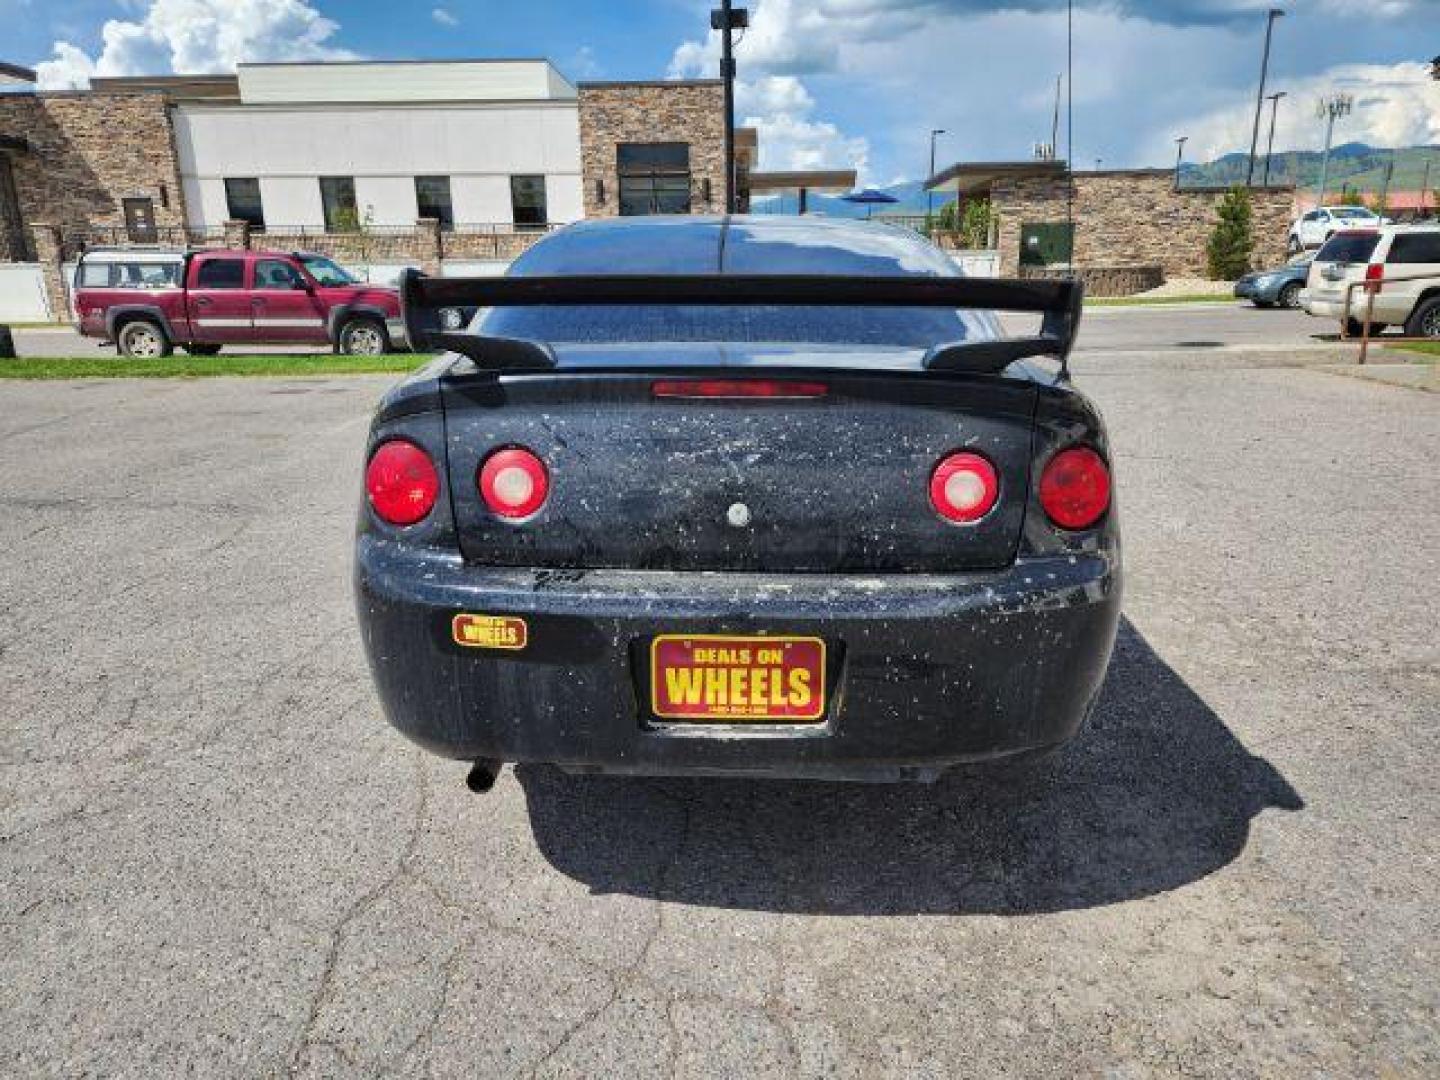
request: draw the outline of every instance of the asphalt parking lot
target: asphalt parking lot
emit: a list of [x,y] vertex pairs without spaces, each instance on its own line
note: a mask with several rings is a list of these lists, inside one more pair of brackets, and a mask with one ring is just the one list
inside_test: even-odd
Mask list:
[[1114,441],[1129,572],[1124,626],[1101,708],[1075,745],[1027,775],[953,775],[932,788],[577,779],[543,768],[507,769],[491,796],[469,795],[460,766],[424,756],[392,733],[381,717],[358,645],[347,576],[365,415],[387,379],[0,382],[0,1070],[8,1075],[371,1074],[385,1070],[471,1076],[1434,1075],[1440,1070],[1440,793],[1440,679],[1433,586],[1440,563],[1440,398],[1294,367],[1223,370],[1187,363],[1082,364],[1083,384],[1106,411]]

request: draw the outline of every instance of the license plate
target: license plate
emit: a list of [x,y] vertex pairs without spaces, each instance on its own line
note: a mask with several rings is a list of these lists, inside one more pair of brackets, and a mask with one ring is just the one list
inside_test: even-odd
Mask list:
[[819,720],[825,713],[826,642],[817,638],[708,635],[660,635],[653,640],[651,648],[651,699],[653,715],[660,719],[695,721],[805,723]]

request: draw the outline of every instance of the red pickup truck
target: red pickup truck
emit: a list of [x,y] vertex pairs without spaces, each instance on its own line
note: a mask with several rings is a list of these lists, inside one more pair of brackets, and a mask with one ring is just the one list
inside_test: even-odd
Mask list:
[[243,250],[170,251],[148,250],[96,250],[82,256],[75,275],[74,305],[79,333],[116,344],[121,354],[134,357],[165,357],[177,346],[195,355],[214,355],[223,347],[265,344],[324,344],[349,354],[380,354],[405,343],[397,290],[361,283],[327,257],[318,254]]

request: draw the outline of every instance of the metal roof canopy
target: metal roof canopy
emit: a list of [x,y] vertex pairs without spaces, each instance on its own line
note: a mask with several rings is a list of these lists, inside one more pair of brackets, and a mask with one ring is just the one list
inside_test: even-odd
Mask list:
[[36,73],[32,70],[18,65],[0,61],[0,85],[9,85],[32,84],[36,82]]
[[853,170],[809,170],[754,172],[750,174],[750,186],[752,193],[793,191],[802,189],[819,192],[849,192],[855,187],[857,172]]
[[955,193],[958,197],[988,192],[996,180],[1022,178],[1062,178],[1068,174],[1068,164],[1062,161],[1033,160],[1018,162],[957,163],[927,180],[925,190]]

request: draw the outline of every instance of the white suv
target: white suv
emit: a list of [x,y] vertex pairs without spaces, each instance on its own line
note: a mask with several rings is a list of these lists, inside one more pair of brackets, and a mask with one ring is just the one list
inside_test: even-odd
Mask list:
[[1301,305],[1309,314],[1346,323],[1351,334],[1359,334],[1369,301],[1367,290],[1356,286],[1368,281],[1378,282],[1371,319],[1371,333],[1377,333],[1390,325],[1403,325],[1408,336],[1440,339],[1440,222],[1413,226],[1392,226],[1381,229],[1349,230],[1338,232],[1322,247],[1311,266]]
[[1335,233],[1343,229],[1366,228],[1379,228],[1392,223],[1390,219],[1381,217],[1366,208],[1357,206],[1332,206],[1318,208],[1303,215],[1292,224],[1288,240],[1288,250],[1292,255],[1302,250],[1321,247]]

